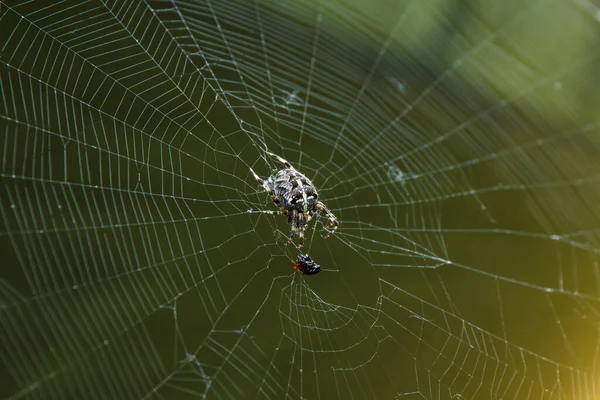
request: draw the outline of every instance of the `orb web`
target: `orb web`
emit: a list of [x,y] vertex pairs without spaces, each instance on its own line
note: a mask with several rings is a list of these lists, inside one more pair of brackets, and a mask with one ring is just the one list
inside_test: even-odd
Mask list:
[[[600,291],[598,213],[600,162],[597,77],[600,72],[598,8],[590,1],[552,0],[502,3],[484,0],[376,2],[154,1],[0,2],[0,110],[2,243],[1,300],[2,396],[13,398],[260,398],[355,399],[596,398],[600,339],[598,332]],[[315,216],[307,228],[304,252],[323,268],[317,276],[304,276],[292,268],[299,251],[287,242],[291,228],[284,218],[263,214],[276,208],[249,169],[266,178],[282,167],[266,151],[282,156],[316,184],[321,199],[340,221],[339,229],[325,241],[327,217]]]

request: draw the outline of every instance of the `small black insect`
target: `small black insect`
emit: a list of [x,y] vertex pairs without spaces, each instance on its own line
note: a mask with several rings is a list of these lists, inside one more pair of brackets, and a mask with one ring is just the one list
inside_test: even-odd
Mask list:
[[268,152],[267,154],[275,158],[287,167],[279,171],[275,174],[266,179],[262,179],[251,169],[252,174],[258,183],[262,185],[265,190],[271,197],[274,203],[282,209],[279,211],[263,211],[263,213],[274,215],[288,215],[288,221],[292,226],[290,237],[288,243],[292,242],[295,235],[298,234],[300,243],[298,248],[302,247],[304,240],[304,231],[313,214],[318,211],[325,213],[329,219],[329,224],[324,228],[331,231],[323,238],[329,238],[340,224],[335,217],[318,198],[318,194],[316,189],[312,182],[304,175],[298,171],[286,160],[272,153]]
[[319,265],[314,262],[311,257],[306,254],[300,253],[296,262],[293,268],[301,272],[306,275],[313,275],[319,273],[321,269]]

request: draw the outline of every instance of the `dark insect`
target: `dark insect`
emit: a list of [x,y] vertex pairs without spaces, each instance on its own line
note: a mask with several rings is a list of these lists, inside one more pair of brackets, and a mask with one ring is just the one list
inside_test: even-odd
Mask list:
[[306,254],[300,253],[296,262],[293,268],[301,272],[306,275],[313,275],[319,273],[321,269],[319,265],[314,262],[311,257]]
[[251,168],[251,171],[258,183],[262,185],[265,190],[271,197],[274,203],[282,209],[278,211],[263,211],[263,213],[274,215],[287,215],[288,223],[292,224],[290,238],[287,243],[291,243],[295,235],[298,234],[300,243],[298,248],[302,247],[304,240],[304,232],[313,214],[318,211],[325,213],[329,219],[329,224],[324,228],[330,231],[324,238],[330,237],[337,228],[339,224],[336,218],[318,198],[318,194],[316,189],[312,182],[304,175],[298,171],[286,160],[272,153],[268,152],[267,154],[275,158],[287,167],[279,171],[275,174],[266,179],[261,179]]

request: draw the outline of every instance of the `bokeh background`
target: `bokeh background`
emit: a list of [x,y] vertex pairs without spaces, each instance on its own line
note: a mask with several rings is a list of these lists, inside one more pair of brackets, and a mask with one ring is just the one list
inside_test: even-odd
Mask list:
[[[598,399],[600,344],[600,208],[600,3],[590,0],[495,1],[489,0],[367,1],[92,1],[44,2],[0,1],[0,141],[1,147],[0,396],[4,398],[117,399],[243,399]],[[312,219],[303,250],[322,266],[321,274],[307,277],[291,269],[299,250],[286,244],[290,229],[285,218],[259,213],[276,207],[250,174],[250,167],[265,178],[282,167],[266,151],[281,155],[312,180],[341,225],[332,237],[324,241],[326,217]]]

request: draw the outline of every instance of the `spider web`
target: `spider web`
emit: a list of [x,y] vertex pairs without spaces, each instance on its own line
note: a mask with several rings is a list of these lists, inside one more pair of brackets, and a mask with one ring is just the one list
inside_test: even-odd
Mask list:
[[[591,1],[384,1],[288,2],[216,1],[130,1],[0,2],[0,132],[2,145],[0,314],[2,372],[0,394],[10,398],[129,398],[456,399],[486,398],[551,399],[597,398],[600,339],[599,199],[600,157],[598,106],[600,9]],[[317,185],[321,199],[341,222],[336,234],[324,241],[326,217],[311,220],[304,250],[323,268],[318,276],[303,276],[291,268],[299,252],[286,243],[291,228],[283,218],[260,213],[276,207],[250,174],[250,167],[265,178],[282,167],[267,151],[283,156]]]

